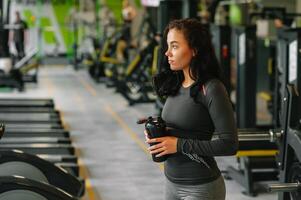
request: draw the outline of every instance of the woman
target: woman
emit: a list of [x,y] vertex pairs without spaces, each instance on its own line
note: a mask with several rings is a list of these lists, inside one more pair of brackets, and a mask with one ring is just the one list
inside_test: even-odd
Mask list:
[[[158,154],[157,156],[169,155],[164,164],[164,170],[166,178],[165,196],[165,200],[225,200],[225,184],[217,165],[214,156],[219,156],[234,155],[238,147],[237,132],[232,107],[226,90],[221,80],[221,74],[217,59],[211,41],[211,37],[208,30],[201,23],[194,19],[182,19],[170,22],[165,31],[163,49],[165,49],[165,54],[168,68],[154,77],[154,83],[155,89],[158,95],[167,97],[162,113],[162,117],[169,128],[169,136],[159,138],[151,139],[146,136],[146,142],[151,143],[158,142],[158,144],[151,146],[149,150],[151,154]],[[212,140],[213,132],[215,136]],[[178,135],[179,131],[183,134]]]

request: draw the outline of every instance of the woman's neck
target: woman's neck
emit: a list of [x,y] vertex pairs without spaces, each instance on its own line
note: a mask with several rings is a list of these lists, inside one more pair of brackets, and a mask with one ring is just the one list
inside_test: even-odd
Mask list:
[[195,82],[191,77],[189,73],[189,68],[190,70],[189,66],[188,68],[183,69],[184,79],[182,83],[182,86],[185,87],[185,88],[190,86]]

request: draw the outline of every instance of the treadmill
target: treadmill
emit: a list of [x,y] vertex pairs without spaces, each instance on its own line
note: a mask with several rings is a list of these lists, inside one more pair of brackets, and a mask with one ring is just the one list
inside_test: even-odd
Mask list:
[[31,129],[27,129],[9,128],[11,129],[6,129],[4,138],[5,137],[60,137],[70,137],[70,133],[68,131],[61,129],[51,129],[39,128]]
[[43,99],[25,98],[0,98],[0,107],[47,107],[49,108],[54,107],[54,101],[51,99]]
[[38,181],[33,180],[20,176],[1,176],[0,179],[0,185],[3,187],[0,187],[0,200],[17,200],[21,199],[40,200],[78,200],[79,198],[74,197],[71,195],[52,185]]
[[0,107],[0,113],[58,113],[58,111],[56,111],[54,107],[37,107],[31,106],[33,107]]
[[78,178],[59,167],[51,163],[36,156],[17,151],[0,151],[0,177],[3,176],[14,175],[23,176],[30,179],[43,182],[48,183],[65,191],[77,197],[81,197],[84,193],[84,181],[80,178]]
[[70,138],[62,137],[32,137],[34,138],[28,137],[5,137],[5,134],[2,139],[0,141],[0,145],[5,144],[34,144],[39,143],[56,144],[71,144],[71,140]]
[[7,131],[14,130],[24,130],[41,129],[46,129],[50,131],[53,130],[60,129],[64,129],[62,125],[63,124],[53,123],[26,123],[22,122],[16,123],[8,122],[6,123],[5,123]]
[[40,143],[36,143],[34,144],[1,144],[0,146],[0,150],[18,150],[31,154],[39,154],[64,155],[74,155],[75,151],[74,147],[72,145],[68,144],[56,144]]
[[11,112],[7,113],[3,112],[0,111],[0,120],[4,119],[12,121],[59,121],[60,119],[60,117],[59,113],[54,112],[46,113],[22,112],[24,113],[16,112]]

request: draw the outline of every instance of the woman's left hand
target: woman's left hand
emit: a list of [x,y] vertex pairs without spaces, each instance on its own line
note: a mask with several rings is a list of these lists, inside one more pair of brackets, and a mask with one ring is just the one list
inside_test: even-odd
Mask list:
[[178,138],[171,136],[165,136],[167,137],[162,137],[150,139],[145,142],[149,143],[157,143],[157,144],[150,146],[148,149],[152,155],[153,154],[159,153],[155,156],[158,157],[168,154],[172,154],[177,152],[177,142]]

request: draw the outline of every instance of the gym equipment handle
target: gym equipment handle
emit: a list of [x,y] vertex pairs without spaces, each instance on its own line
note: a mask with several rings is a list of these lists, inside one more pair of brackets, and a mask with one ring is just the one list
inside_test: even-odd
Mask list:
[[249,131],[239,132],[238,137],[239,141],[267,141],[274,142],[278,140],[281,136],[283,133],[283,131],[279,132],[275,132],[274,130],[269,130],[268,132],[264,132],[260,131],[260,132],[253,131]]
[[297,182],[299,183],[282,183],[268,184],[267,188],[268,192],[293,192],[298,190],[301,189],[301,183]]

